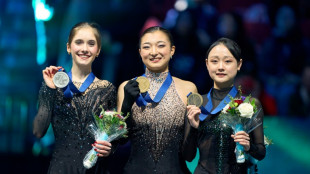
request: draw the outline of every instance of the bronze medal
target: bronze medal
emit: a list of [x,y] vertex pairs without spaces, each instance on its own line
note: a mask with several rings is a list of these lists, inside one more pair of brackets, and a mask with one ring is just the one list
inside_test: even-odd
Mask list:
[[190,105],[194,105],[198,107],[200,107],[203,103],[203,99],[201,95],[197,93],[192,93],[188,96],[187,100],[187,104]]

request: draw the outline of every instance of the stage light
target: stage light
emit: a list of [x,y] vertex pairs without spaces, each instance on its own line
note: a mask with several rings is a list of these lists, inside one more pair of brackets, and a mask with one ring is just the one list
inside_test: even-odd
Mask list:
[[183,11],[187,9],[188,7],[188,2],[185,0],[177,0],[174,6],[174,8],[178,11]]
[[53,8],[48,6],[49,5],[45,4],[45,0],[33,0],[32,3],[33,9],[34,7],[35,19],[37,21],[48,21],[52,18],[53,14]]
[[45,4],[45,0],[33,0],[32,3],[32,7],[33,5],[35,19],[36,23],[37,43],[37,64],[40,65],[44,64],[46,60],[46,37],[45,30],[44,21],[48,21],[52,18],[53,14],[53,8],[48,6],[49,5]]

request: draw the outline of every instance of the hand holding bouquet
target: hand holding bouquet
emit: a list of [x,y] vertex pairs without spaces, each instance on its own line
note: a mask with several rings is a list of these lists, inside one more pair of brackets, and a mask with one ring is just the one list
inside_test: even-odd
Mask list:
[[[261,118],[257,118],[257,116],[260,111],[255,104],[255,100],[254,98],[251,102],[250,100],[250,96],[245,97],[241,95],[241,97],[239,98],[230,98],[230,102],[224,107],[220,114],[220,116],[222,123],[227,125],[229,126],[233,129],[234,133],[235,134],[240,131],[244,131],[247,133],[249,133],[257,127],[262,124],[262,120]],[[238,163],[244,163],[245,161],[244,149],[243,146],[238,143],[236,143],[236,147],[235,151],[236,157]],[[239,93],[242,94],[241,89],[239,86]]]
[[[96,141],[100,140],[101,141],[106,141],[110,142],[119,138],[123,137],[127,137],[127,126],[125,121],[128,117],[129,115],[128,113],[126,117],[123,117],[120,113],[113,111],[104,111],[103,107],[101,106],[100,106],[102,110],[99,116],[98,116],[94,114],[94,123],[89,124],[87,128],[90,132],[95,138]],[[86,155],[83,161],[83,163],[84,167],[88,169],[94,166],[96,162],[98,157],[94,146]]]

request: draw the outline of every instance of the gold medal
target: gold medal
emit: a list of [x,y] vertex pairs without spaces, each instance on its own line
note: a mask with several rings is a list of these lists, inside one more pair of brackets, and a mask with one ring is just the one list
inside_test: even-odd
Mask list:
[[201,95],[197,93],[192,93],[188,96],[187,100],[187,104],[190,105],[194,105],[198,107],[200,107],[203,103],[203,99]]
[[147,92],[150,86],[150,84],[147,78],[143,76],[139,76],[136,80],[139,84],[140,93],[144,93]]

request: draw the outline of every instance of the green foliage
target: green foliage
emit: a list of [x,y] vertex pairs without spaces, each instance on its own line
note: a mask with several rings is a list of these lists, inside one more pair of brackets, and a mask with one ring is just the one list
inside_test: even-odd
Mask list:
[[123,137],[127,137],[126,132],[127,134],[127,126],[125,121],[129,116],[129,114],[128,114],[124,117],[119,113],[115,111],[105,111],[103,107],[101,106],[100,105],[101,111],[99,116],[94,114],[94,118],[96,123],[97,128],[101,130],[100,131],[108,133],[106,134],[108,135],[112,135],[116,133],[120,133],[120,131],[125,131],[125,133],[123,135]]

